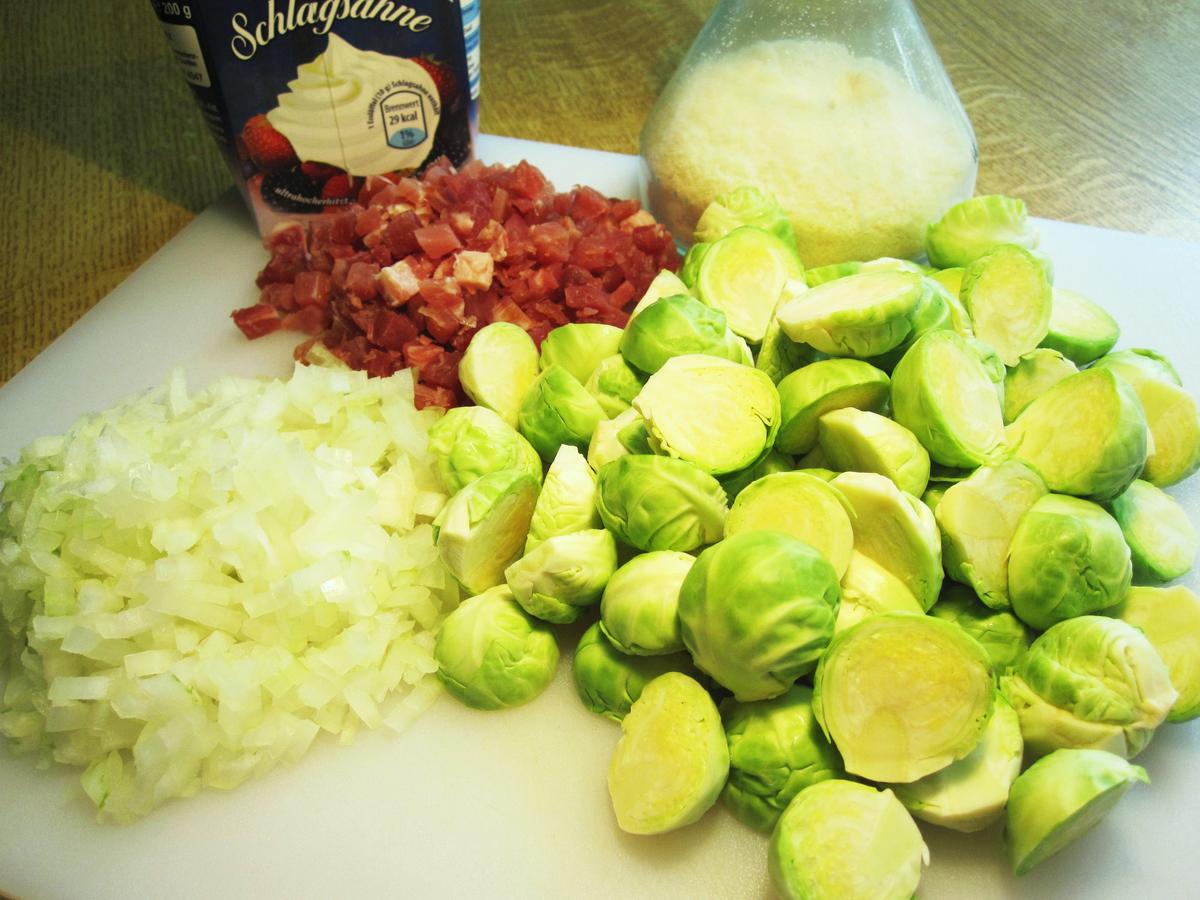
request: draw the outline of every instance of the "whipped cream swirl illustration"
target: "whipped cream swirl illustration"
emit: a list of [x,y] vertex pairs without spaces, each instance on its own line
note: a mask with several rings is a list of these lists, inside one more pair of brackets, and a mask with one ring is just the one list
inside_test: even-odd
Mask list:
[[437,88],[428,71],[410,60],[359,49],[332,33],[324,52],[298,68],[296,78],[288,83],[288,91],[277,97],[278,106],[266,114],[270,124],[289,139],[301,160],[334,165],[353,175],[369,175],[417,168],[429,154],[442,109]]

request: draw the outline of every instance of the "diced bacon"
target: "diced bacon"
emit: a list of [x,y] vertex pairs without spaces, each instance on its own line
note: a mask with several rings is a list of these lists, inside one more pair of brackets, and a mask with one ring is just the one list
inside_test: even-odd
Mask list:
[[422,227],[415,231],[416,240],[426,255],[435,260],[440,258],[461,248],[461,243],[452,228],[448,225],[439,223]]
[[306,306],[283,317],[281,321],[281,327],[315,336],[319,335],[328,327],[329,321],[328,311],[324,308],[316,306]]
[[384,207],[371,206],[358,213],[355,225],[355,233],[360,238],[376,231],[386,225],[386,216]]
[[260,292],[260,305],[266,305],[282,311],[288,311],[294,309],[296,305],[294,284],[289,283],[271,283],[264,286]]
[[637,228],[648,226],[653,226],[657,224],[652,214],[643,209],[640,209],[629,216],[621,220],[620,224],[621,230],[631,231]]
[[368,340],[380,347],[388,350],[401,351],[405,344],[417,338],[419,329],[410,318],[387,309],[378,309],[366,332]]
[[459,284],[452,278],[431,278],[419,281],[419,291],[423,299],[432,306],[442,309],[454,310],[461,312],[463,305],[462,293]]
[[613,201],[610,211],[612,218],[618,222],[626,219],[637,212],[641,207],[640,202],[636,199],[622,199]]
[[259,303],[253,306],[244,308],[234,311],[231,315],[235,323],[248,339],[255,339],[278,330],[283,325],[274,307]]
[[570,238],[567,230],[560,220],[536,224],[530,228],[530,235],[537,258],[541,263],[564,262],[570,258]]
[[571,216],[577,219],[595,219],[608,212],[610,204],[598,191],[588,187],[578,187],[570,195]]
[[363,301],[370,300],[376,297],[378,292],[378,284],[377,277],[380,271],[378,264],[365,262],[354,262],[350,266],[345,283],[345,290]]
[[474,215],[466,211],[455,211],[450,214],[450,225],[455,234],[461,238],[470,236],[474,232],[475,226],[475,219]]
[[517,304],[510,299],[506,298],[495,304],[492,315],[492,322],[499,321],[515,324],[527,330],[532,326],[533,322]]
[[393,216],[387,226],[385,235],[388,246],[395,259],[401,259],[417,252],[420,248],[414,233],[423,224],[413,211],[409,210]]
[[379,274],[379,282],[385,298],[392,306],[401,306],[418,293],[420,282],[407,261],[401,260],[388,267],[381,270]]
[[458,253],[454,260],[453,278],[463,287],[472,290],[485,290],[491,287],[494,273],[494,261],[491,255],[485,252],[470,250],[463,250]]
[[285,222],[278,225],[264,237],[262,242],[265,249],[273,254],[280,249],[297,247],[303,250],[307,250],[307,234],[302,224],[295,222]]
[[417,409],[423,409],[427,407],[439,407],[445,409],[455,406],[457,402],[455,393],[445,388],[433,387],[418,383],[414,389],[414,404]]
[[458,311],[430,305],[420,307],[418,314],[424,321],[425,327],[432,337],[441,343],[447,343],[458,331],[462,324]]

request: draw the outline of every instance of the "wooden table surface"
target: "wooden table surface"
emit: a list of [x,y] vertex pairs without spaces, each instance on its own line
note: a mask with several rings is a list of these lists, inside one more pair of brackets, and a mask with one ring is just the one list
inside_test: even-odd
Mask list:
[[[232,183],[145,0],[41,0],[0,3],[0,158],[9,200],[1,221],[0,383],[8,379]],[[1003,3],[918,0],[918,8],[974,124],[981,153],[978,191],[1020,195],[1039,216],[1200,241],[1200,0],[1009,0]],[[520,0],[483,0],[483,131],[623,152],[635,152],[641,123],[707,15],[714,0]]]

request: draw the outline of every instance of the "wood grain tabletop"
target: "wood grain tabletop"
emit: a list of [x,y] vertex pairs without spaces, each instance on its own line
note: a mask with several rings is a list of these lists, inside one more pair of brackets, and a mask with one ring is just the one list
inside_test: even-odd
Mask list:
[[[232,183],[161,35],[149,2],[122,0],[42,0],[0,4],[0,154],[9,203],[0,223],[0,318],[0,383],[8,379],[136,268]],[[1037,215],[1200,242],[1200,0],[1008,0],[1004,3],[917,0],[918,9],[972,120],[980,149],[979,192],[1020,195]],[[520,0],[483,0],[483,94],[480,125],[485,132],[633,153],[642,121],[712,8],[715,0]]]

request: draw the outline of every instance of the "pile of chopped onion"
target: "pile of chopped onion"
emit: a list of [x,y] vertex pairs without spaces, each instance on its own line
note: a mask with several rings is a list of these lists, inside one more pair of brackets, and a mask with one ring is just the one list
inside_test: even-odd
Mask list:
[[363,372],[298,366],[290,381],[225,379],[191,398],[179,371],[163,386],[79,421],[65,436],[37,440],[0,477],[0,731],[16,749],[86,769],[81,782],[103,818],[125,822],[204,785],[226,789],[300,757],[322,729],[348,742],[362,726],[402,728],[438,697],[433,634],[458,595],[437,558],[429,520],[445,502],[427,455],[427,431],[437,413],[415,410],[411,372],[370,379]]

